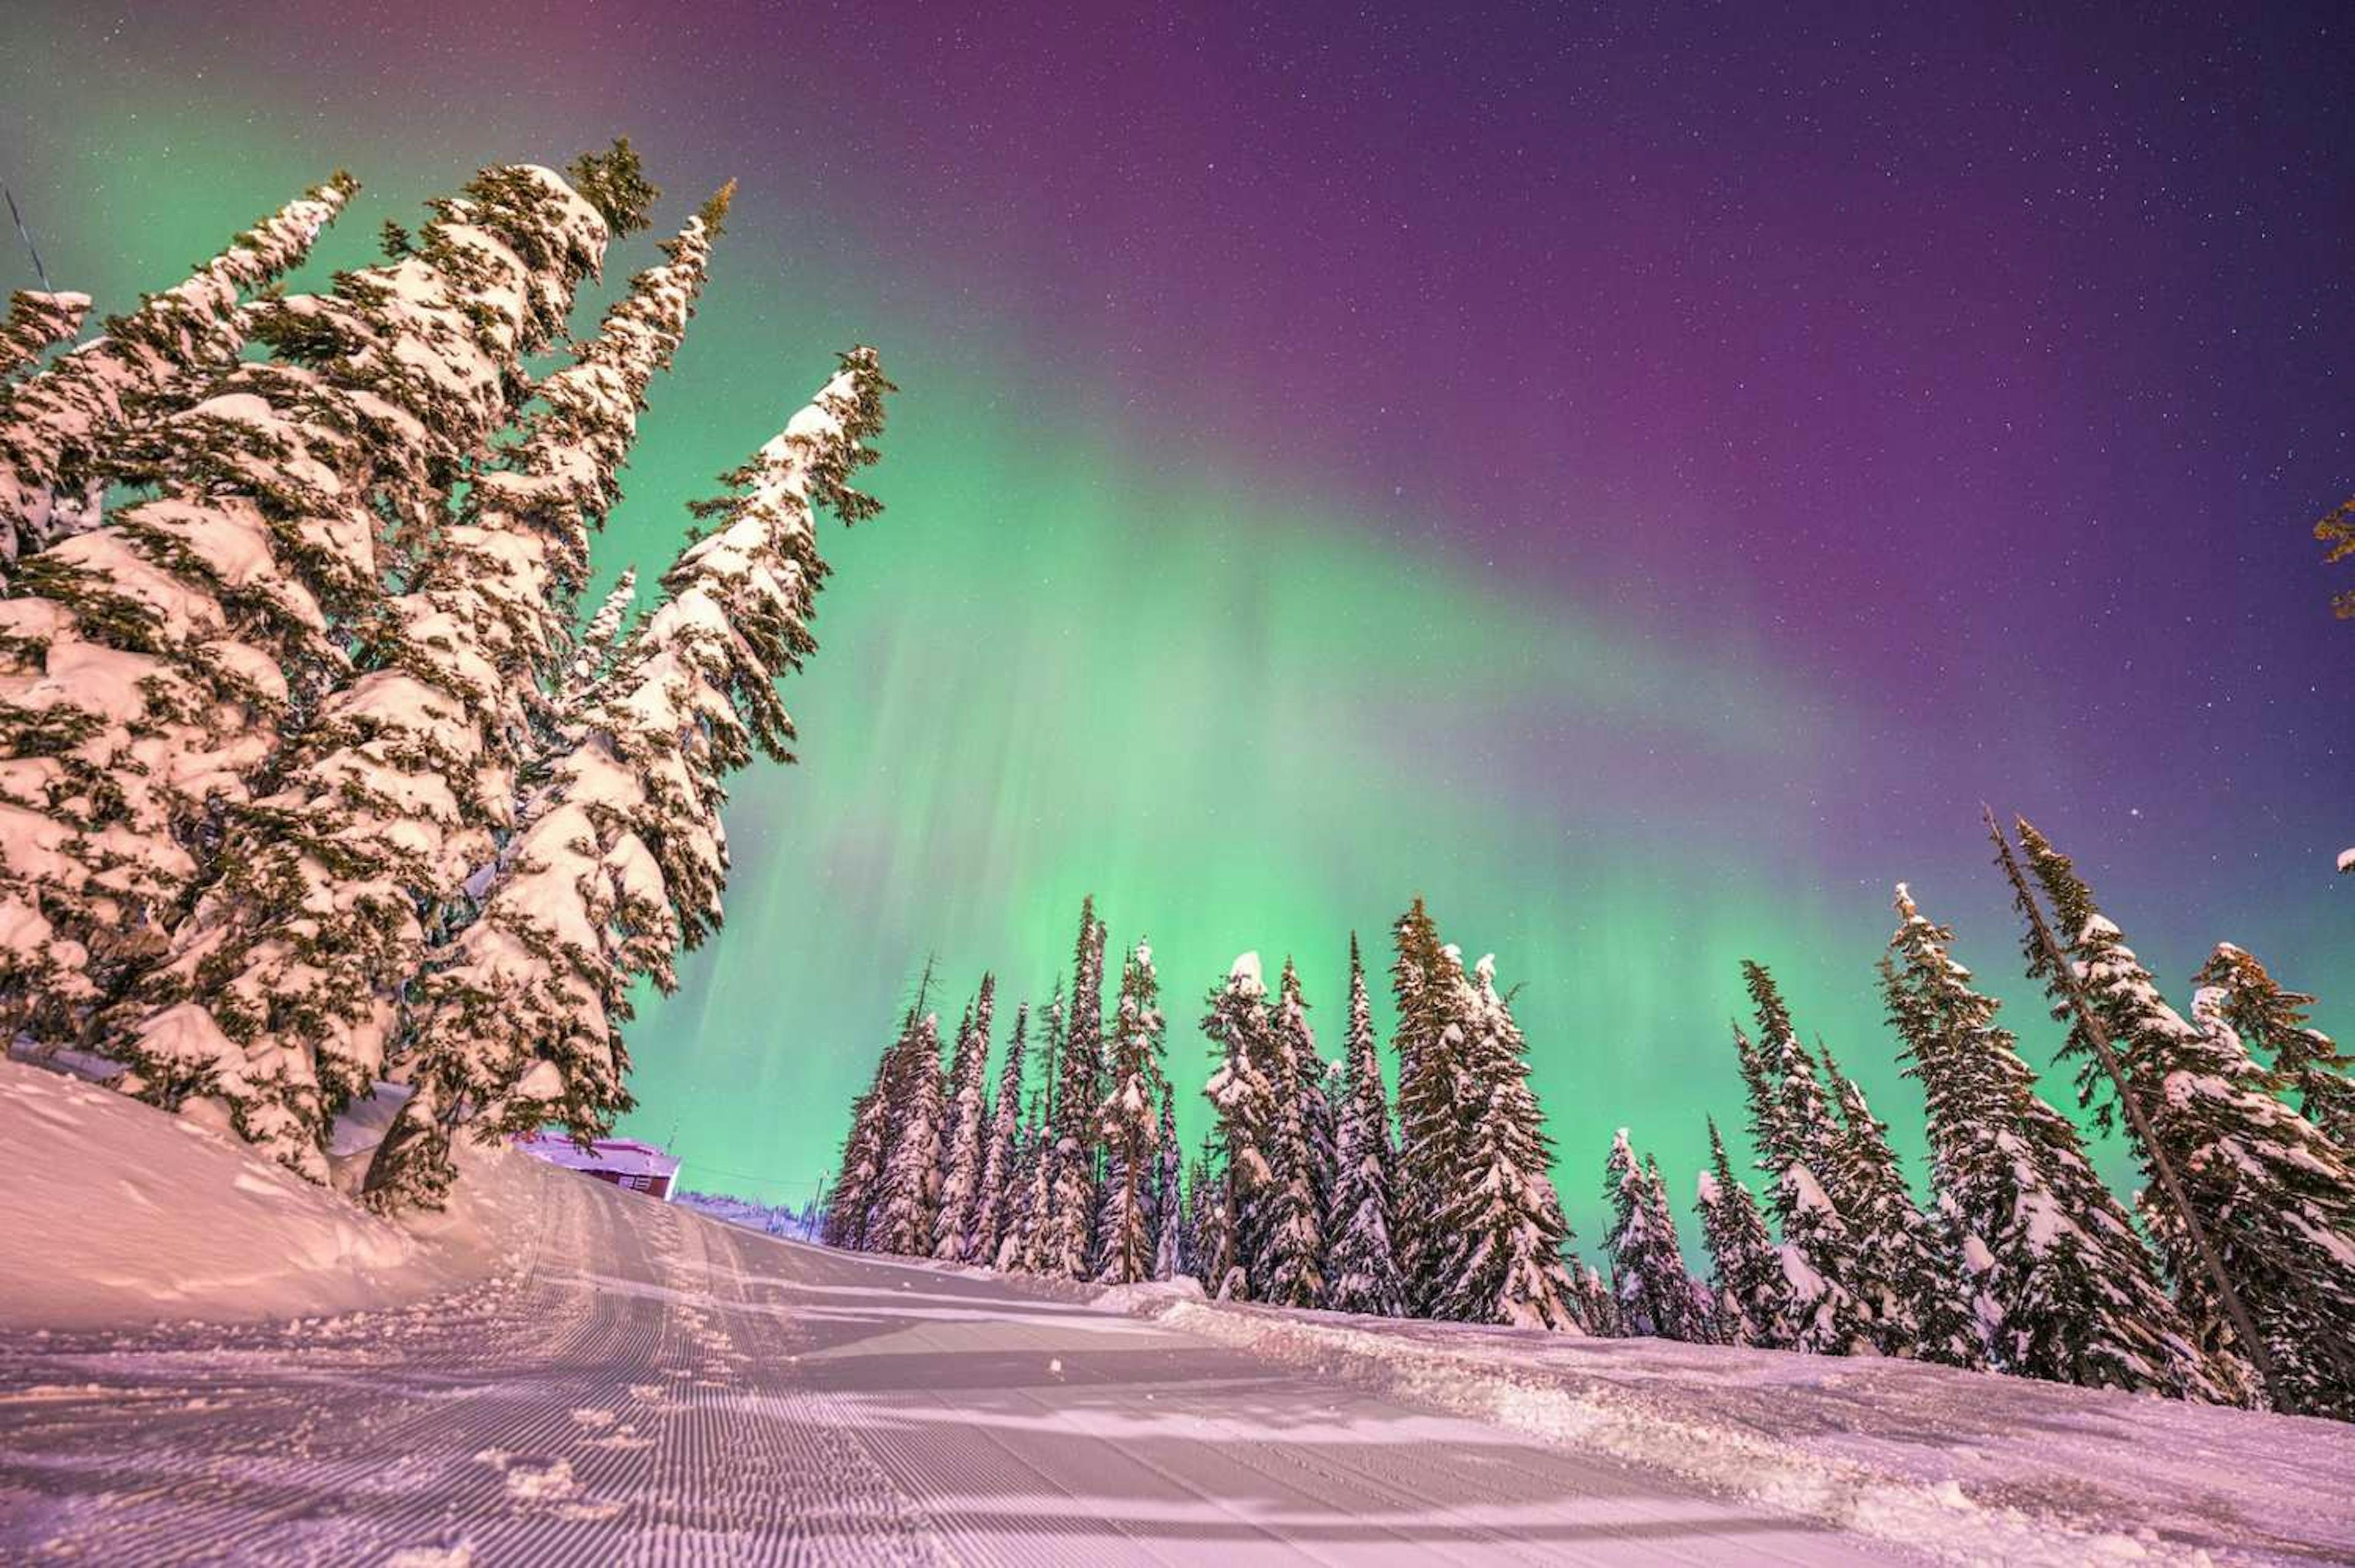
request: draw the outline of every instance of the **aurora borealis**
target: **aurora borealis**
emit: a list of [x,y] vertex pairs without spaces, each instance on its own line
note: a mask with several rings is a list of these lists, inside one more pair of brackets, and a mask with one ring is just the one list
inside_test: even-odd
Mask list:
[[[2014,925],[1977,825],[1980,800],[2031,816],[2070,852],[2177,999],[2211,942],[2229,937],[2323,1000],[2322,1027],[2355,1030],[2355,890],[2330,865],[2355,833],[2343,626],[2305,525],[2355,485],[2341,360],[2355,334],[2347,43],[2328,10],[2041,25],[1947,18],[1831,32],[1762,8],[1633,24],[1518,6],[1457,18],[1291,6],[1280,20],[1162,7],[1135,25],[1026,5],[957,24],[934,6],[412,4],[357,23],[324,4],[34,5],[12,9],[0,92],[14,111],[0,161],[57,282],[120,306],[340,163],[366,187],[313,272],[370,254],[376,228],[492,159],[556,161],[626,132],[666,190],[660,225],[730,176],[743,182],[697,329],[654,402],[600,566],[660,569],[701,496],[824,377],[837,347],[874,341],[898,383],[873,525],[830,536],[816,660],[789,689],[804,761],[738,780],[728,928],[634,1029],[636,1132],[677,1143],[693,1183],[805,1200],[926,951],[941,954],[954,1008],[989,965],[1006,999],[1044,999],[1092,890],[1119,944],[1151,936],[1179,1083],[1199,1081],[1199,997],[1241,949],[1297,954],[1330,1051],[1350,928],[1385,962],[1385,925],[1417,891],[1468,955],[1495,951],[1531,1043],[1573,1224],[1593,1243],[1603,1154],[1621,1124],[1689,1189],[1707,1113],[1740,1119],[1725,1019],[1742,1007],[1738,956],[1763,959],[1913,1150],[1919,1121],[1870,986],[1901,877],[2010,1008],[2032,1061],[2058,1045],[2017,974]],[[653,253],[645,236],[616,250],[608,287]],[[0,284],[31,281],[11,236]]]

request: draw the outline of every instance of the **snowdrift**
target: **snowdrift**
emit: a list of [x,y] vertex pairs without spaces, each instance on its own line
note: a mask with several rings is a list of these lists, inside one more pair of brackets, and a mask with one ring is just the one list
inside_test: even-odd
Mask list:
[[462,1149],[470,1177],[458,1185],[448,1211],[388,1222],[260,1157],[232,1137],[99,1088],[15,1061],[0,1061],[0,1145],[9,1166],[0,1182],[1,1328],[67,1330],[121,1328],[168,1320],[244,1322],[406,1304],[487,1275],[529,1245],[547,1168],[501,1150]]
[[2276,1416],[1881,1359],[1826,1358],[1646,1339],[1598,1339],[1535,1331],[1298,1312],[1204,1300],[1192,1280],[1105,1291],[1098,1304],[1406,1401],[1635,1463],[1950,1562],[2062,1565],[2094,1563],[2355,1562],[2355,1428],[2319,1419]]

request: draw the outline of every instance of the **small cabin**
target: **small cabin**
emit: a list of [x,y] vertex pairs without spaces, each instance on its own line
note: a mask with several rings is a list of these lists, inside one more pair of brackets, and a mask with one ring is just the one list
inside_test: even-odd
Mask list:
[[518,1136],[515,1147],[533,1157],[633,1191],[643,1192],[668,1203],[674,1195],[681,1161],[656,1146],[631,1139],[599,1139],[584,1149],[562,1133],[542,1132]]

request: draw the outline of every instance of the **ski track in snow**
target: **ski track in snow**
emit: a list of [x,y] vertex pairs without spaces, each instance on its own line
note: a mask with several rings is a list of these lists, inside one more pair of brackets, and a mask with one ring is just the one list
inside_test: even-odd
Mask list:
[[1807,1522],[1700,1494],[1670,1479],[1315,1378],[1152,1321],[1089,1308],[1082,1292],[909,1266],[781,1242],[584,1181],[550,1181],[538,1239],[511,1274],[416,1307],[268,1325],[0,1337],[0,1560],[189,1563],[602,1563],[1284,1562],[1833,1563],[1902,1560]]

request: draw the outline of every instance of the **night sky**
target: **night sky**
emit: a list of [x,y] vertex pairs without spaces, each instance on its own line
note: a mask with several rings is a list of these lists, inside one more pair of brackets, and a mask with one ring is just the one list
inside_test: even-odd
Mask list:
[[[0,162],[58,282],[119,307],[341,164],[367,187],[305,277],[370,260],[376,228],[492,160],[560,162],[625,132],[646,155],[671,227],[723,178],[742,182],[701,317],[650,412],[600,570],[666,561],[694,496],[773,431],[852,341],[875,342],[897,382],[874,525],[830,536],[817,659],[789,688],[805,761],[738,778],[728,928],[634,1029],[639,1135],[676,1140],[693,1185],[806,1199],[926,950],[939,950],[956,1008],[987,965],[1007,999],[1045,997],[1092,889],[1120,944],[1152,939],[1181,1085],[1203,1076],[1199,999],[1241,949],[1297,954],[1331,1051],[1350,928],[1387,964],[1386,925],[1418,890],[1466,955],[1495,951],[1529,1039],[1582,1243],[1599,1239],[1601,1160],[1622,1123],[1689,1188],[1707,1111],[1741,1118],[1725,1019],[1742,1005],[1737,957],[1763,959],[1913,1150],[1920,1121],[1871,988],[1898,878],[1947,922],[2040,1062],[2059,1040],[2030,1006],[1978,803],[2030,815],[2067,850],[2178,999],[2211,943],[2232,938],[2323,999],[2323,1026],[2355,1032],[2355,885],[2330,871],[2354,831],[2349,656],[2308,524],[2355,485],[2345,359],[2355,335],[2350,30],[2332,6],[2090,22],[1723,5],[1645,24],[1521,6],[1460,15],[1295,5],[1256,22],[1180,5],[1132,24],[1030,4],[952,22],[944,6],[411,2],[357,24],[326,4],[19,5],[0,49]],[[646,235],[616,249],[607,291],[654,254]],[[31,280],[12,237],[0,285]]]

